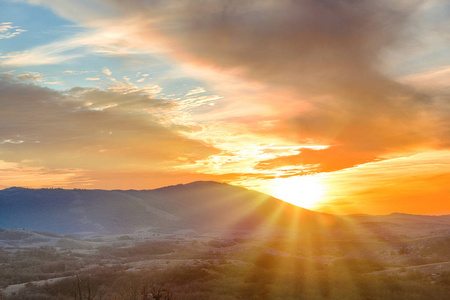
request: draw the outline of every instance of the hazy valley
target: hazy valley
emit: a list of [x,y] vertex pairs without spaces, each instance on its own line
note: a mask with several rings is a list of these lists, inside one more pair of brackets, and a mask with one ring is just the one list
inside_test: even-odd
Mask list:
[[155,299],[443,299],[450,293],[450,216],[423,216],[400,214],[381,216],[358,215],[350,216],[333,216],[302,209],[263,194],[237,187],[213,182],[196,182],[191,184],[146,191],[119,191],[44,189],[39,190],[12,188],[0,191],[0,283],[3,299],[149,299],[151,292]]

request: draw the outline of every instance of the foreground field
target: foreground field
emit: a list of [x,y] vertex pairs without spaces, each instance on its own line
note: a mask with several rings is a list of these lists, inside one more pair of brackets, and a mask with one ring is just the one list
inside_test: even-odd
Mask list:
[[[9,246],[0,250],[0,284],[3,289],[2,300],[29,299],[445,299],[450,293],[450,239],[445,230],[418,233],[410,237],[398,238],[381,238],[380,234],[368,234],[365,225],[345,230],[341,229],[298,233],[281,229],[263,233],[233,232],[200,233],[189,231],[168,234],[148,231],[127,235],[112,235],[89,237],[62,236],[18,230],[3,230],[3,236],[9,236]],[[50,245],[40,245],[36,235],[48,235]]]

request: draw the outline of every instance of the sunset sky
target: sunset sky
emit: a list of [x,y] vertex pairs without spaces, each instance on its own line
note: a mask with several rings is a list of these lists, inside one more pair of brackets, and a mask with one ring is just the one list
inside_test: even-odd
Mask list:
[[360,0],[303,0],[188,0],[0,0],[0,189],[12,186],[119,189],[148,189],[200,180],[213,180],[251,188],[310,209],[332,213],[356,213],[385,214],[396,212],[423,214],[450,214],[450,2],[446,0]]

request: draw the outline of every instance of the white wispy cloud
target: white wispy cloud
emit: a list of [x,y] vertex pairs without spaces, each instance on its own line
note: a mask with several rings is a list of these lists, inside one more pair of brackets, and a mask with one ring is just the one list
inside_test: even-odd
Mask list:
[[437,88],[450,88],[450,65],[446,65],[448,66],[444,66],[429,70],[425,72],[409,75],[401,79],[405,83],[424,88],[436,89]]
[[195,95],[198,94],[206,92],[206,90],[202,87],[197,87],[189,91],[186,95],[187,96]]
[[79,71],[71,70],[68,70],[61,72],[65,75],[80,75],[82,74],[89,73],[89,71]]
[[108,76],[111,76],[112,74],[112,73],[109,69],[105,67],[104,69],[103,67],[102,73]]
[[57,42],[47,45],[41,46],[28,50],[8,53],[5,55],[0,56],[0,59],[4,59],[0,63],[0,65],[7,66],[35,66],[53,64],[57,64],[76,58],[83,56],[79,53],[64,53],[67,51],[75,49],[81,47],[81,45],[77,45],[73,42],[68,45],[64,42]]
[[185,107],[187,109],[192,109],[206,104],[210,105],[214,105],[214,102],[218,100],[223,98],[224,97],[218,95],[214,95],[198,96],[196,97],[191,94],[188,93],[187,95],[191,95],[191,96],[180,101],[179,102],[179,103],[181,107]]
[[13,22],[4,22],[0,23],[0,39],[8,39],[18,35],[26,31],[27,30],[22,29],[18,26],[15,26],[11,23]]
[[[33,66],[53,64],[57,64],[92,54],[96,54],[112,56],[124,56],[138,54],[149,54],[149,50],[141,50],[135,46],[135,42],[128,34],[129,28],[112,27],[108,29],[94,30],[88,29],[84,32],[75,35],[69,38],[46,44],[22,51],[17,51],[4,54],[0,54],[0,65],[7,66]],[[24,31],[8,23],[1,23],[0,28],[0,38],[10,38],[12,34],[16,35]],[[109,71],[106,67],[103,72],[109,76]],[[12,27],[16,32],[10,33]]]
[[37,81],[41,81],[43,80],[43,76],[39,73],[35,72],[26,73],[18,75],[16,78],[19,80]]

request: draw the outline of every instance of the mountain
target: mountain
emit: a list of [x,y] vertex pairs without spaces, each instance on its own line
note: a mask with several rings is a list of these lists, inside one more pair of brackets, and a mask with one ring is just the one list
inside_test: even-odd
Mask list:
[[385,222],[394,223],[413,224],[418,223],[423,225],[428,223],[433,224],[450,224],[450,215],[418,215],[402,213],[392,213],[387,215],[366,215],[362,214],[358,215],[349,215],[348,217],[354,221],[363,222]]
[[0,227],[7,228],[16,227],[61,234],[83,232],[108,233],[124,233],[150,227],[168,231],[181,229],[212,230],[261,230],[269,226],[296,228],[300,230],[333,226],[339,223],[339,219],[331,215],[310,211],[258,192],[226,184],[214,182],[194,182],[189,184],[172,186],[153,190],[88,190],[8,188],[0,191]]
[[361,230],[362,234],[367,235],[376,235],[381,239],[393,241],[398,240],[414,240],[433,237],[437,238],[442,237],[446,238],[450,236],[450,215],[439,215],[435,216],[431,215],[416,215],[401,213],[393,213],[388,215],[351,215],[343,217],[346,222],[352,226],[353,231]]

